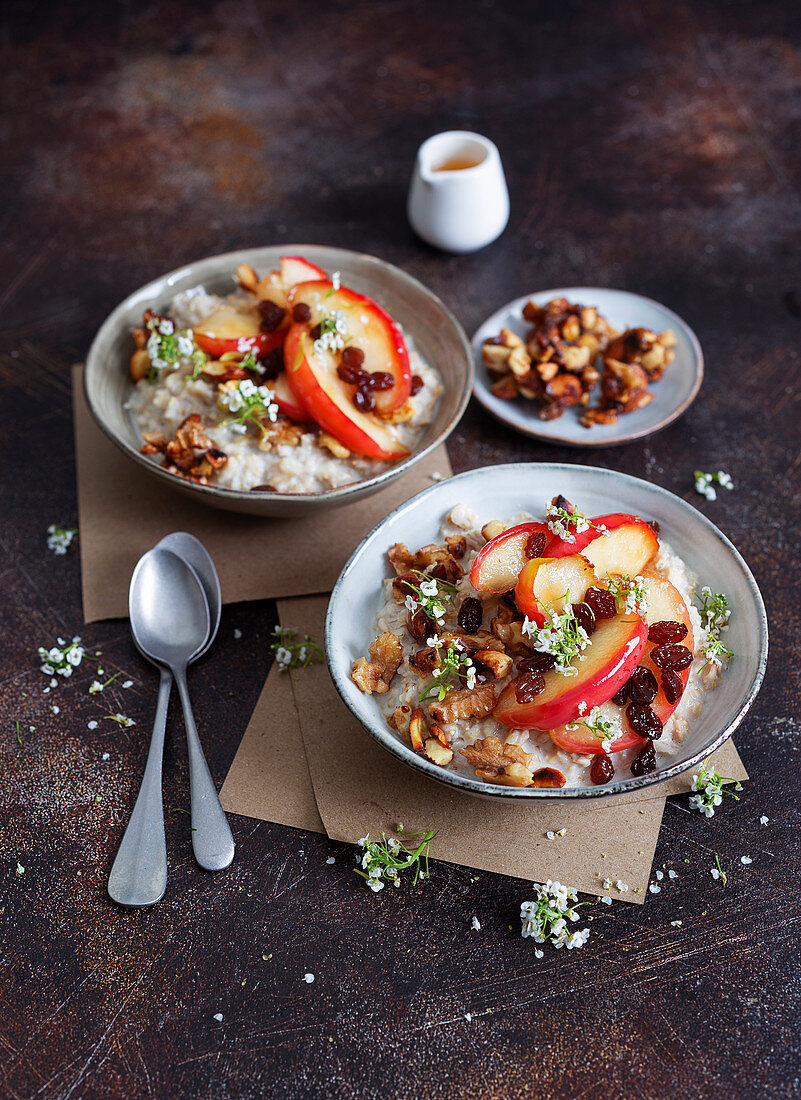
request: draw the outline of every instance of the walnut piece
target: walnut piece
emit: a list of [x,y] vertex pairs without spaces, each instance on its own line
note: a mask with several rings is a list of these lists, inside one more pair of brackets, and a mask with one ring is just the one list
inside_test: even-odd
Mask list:
[[399,639],[390,632],[385,632],[373,641],[369,649],[370,661],[363,657],[354,662],[351,675],[353,680],[364,694],[383,694],[387,692],[391,682],[399,667],[403,656],[403,648]]
[[449,723],[460,719],[471,718],[481,718],[491,713],[495,704],[495,695],[494,686],[490,681],[470,689],[466,688],[452,691],[448,693],[443,701],[433,703],[429,708],[430,715],[438,722]]
[[183,420],[176,430],[174,438],[168,442],[162,433],[155,432],[143,433],[144,445],[141,449],[141,453],[146,454],[164,453],[163,467],[176,475],[199,484],[209,484],[209,478],[227,462],[227,455],[213,446],[212,442],[206,434],[199,414],[192,414]]
[[533,755],[514,744],[502,744],[497,737],[492,736],[477,740],[473,745],[462,748],[460,752],[475,770],[477,776],[485,781],[517,787],[527,787],[532,785],[533,773],[531,766]]

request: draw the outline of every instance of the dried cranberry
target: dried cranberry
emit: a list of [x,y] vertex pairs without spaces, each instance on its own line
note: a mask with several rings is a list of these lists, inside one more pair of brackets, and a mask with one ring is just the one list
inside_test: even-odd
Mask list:
[[318,323],[311,329],[310,334],[311,338],[315,341],[321,338],[322,334],[322,327],[320,323]]
[[261,363],[261,372],[265,380],[270,380],[275,379],[284,368],[283,348],[275,348],[269,352]]
[[623,684],[616,694],[612,698],[612,702],[619,706],[625,706],[629,698],[629,681]]
[[258,303],[258,310],[261,320],[260,327],[262,331],[269,332],[273,332],[279,325],[282,321],[285,315],[285,310],[276,303],[269,300],[263,300]]
[[353,394],[352,401],[356,408],[364,412],[371,412],[375,407],[375,399],[371,391],[360,385]]
[[593,587],[587,589],[584,597],[584,601],[590,608],[598,620],[612,618],[616,613],[616,600],[612,593],[604,589]]
[[656,763],[655,749],[652,743],[646,745],[632,761],[630,770],[633,776],[641,776],[654,770]]
[[530,559],[533,559],[541,557],[547,542],[547,538],[545,534],[541,532],[534,532],[528,538],[525,549],[525,556]]
[[366,380],[371,390],[384,391],[391,389],[395,384],[395,378],[390,372],[376,371],[378,372],[366,373]]
[[657,681],[653,673],[647,668],[640,666],[634,670],[627,686],[630,699],[632,703],[644,706],[650,705],[656,696],[658,689]]
[[592,783],[596,785],[600,785],[610,781],[614,777],[615,771],[614,766],[609,756],[605,754],[596,754],[590,769],[590,778]]
[[676,704],[684,692],[684,683],[677,673],[671,669],[667,669],[662,672],[661,681],[661,685],[666,701],[671,705]]
[[663,731],[663,724],[650,706],[630,702],[626,708],[626,716],[633,731],[639,736],[653,740],[660,738]]
[[692,662],[694,654],[685,646],[667,642],[652,649],[650,656],[654,664],[661,669],[680,670],[687,668]]
[[361,367],[365,357],[362,349],[355,345],[350,345],[343,350],[341,358],[342,363],[348,367]]
[[586,604],[573,604],[571,610],[579,626],[584,629],[587,635],[591,635],[594,631],[597,625],[594,613]]
[[411,376],[411,387],[410,392],[411,396],[416,395],[422,388],[424,384],[423,379],[417,374]]
[[298,323],[307,323],[311,318],[312,314],[310,306],[306,303],[302,302],[297,302],[293,308],[293,320]]
[[648,633],[648,639],[649,641],[660,645],[667,642],[672,642],[676,643],[680,642],[687,636],[688,630],[686,625],[682,623],[674,621],[660,621],[650,626]]
[[460,629],[468,634],[476,634],[482,625],[483,609],[480,600],[472,596],[466,596],[460,607],[457,620]]
[[515,681],[515,697],[518,704],[526,704],[531,702],[545,689],[545,683],[544,674],[540,671],[530,670]]
[[555,658],[549,653],[536,653],[530,656],[522,658],[516,662],[516,666],[519,672],[524,673],[534,671],[543,673],[553,668],[555,664]]

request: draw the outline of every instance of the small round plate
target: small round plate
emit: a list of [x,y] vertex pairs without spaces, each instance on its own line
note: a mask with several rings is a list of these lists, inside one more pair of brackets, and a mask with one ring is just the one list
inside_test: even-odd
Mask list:
[[[500,308],[479,327],[472,340],[475,368],[473,394],[482,406],[500,421],[519,432],[545,442],[585,447],[615,446],[646,437],[664,428],[684,413],[699,392],[703,376],[703,356],[699,342],[691,328],[671,310],[648,298],[622,290],[587,287],[569,287],[547,290],[521,297]],[[595,425],[589,429],[580,425],[581,405],[566,409],[560,418],[550,421],[539,420],[537,402],[523,398],[512,401],[499,399],[491,392],[489,375],[481,356],[482,343],[505,327],[524,338],[530,326],[522,317],[522,309],[530,300],[541,306],[557,296],[595,308],[618,330],[642,326],[658,333],[670,327],[676,335],[675,359],[666,369],[663,378],[653,385],[654,400],[643,409],[621,416],[613,426]],[[591,397],[591,405],[597,401],[598,388]]]

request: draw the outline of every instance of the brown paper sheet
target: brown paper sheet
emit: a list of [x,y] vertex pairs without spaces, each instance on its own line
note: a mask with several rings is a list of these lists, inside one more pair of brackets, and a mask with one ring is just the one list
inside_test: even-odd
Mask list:
[[430,484],[432,472],[448,475],[452,472],[444,445],[382,491],[345,507],[297,519],[268,519],[217,510],[170,491],[139,469],[104,436],[91,417],[83,393],[80,366],[73,368],[73,391],[84,617],[86,622],[127,615],[127,589],[137,559],[170,531],[186,530],[202,540],[214,559],[220,575],[224,603],[330,591],[354,548],[365,534],[393,508]]
[[[352,843],[369,830],[374,835],[402,821],[409,828],[420,826],[439,830],[433,853],[439,859],[531,880],[557,878],[587,893],[601,894],[603,878],[628,883],[629,892],[611,891],[623,901],[644,902],[666,795],[689,790],[689,774],[638,793],[586,804],[552,803],[530,806],[509,805],[459,794],[410,771],[372,741],[340,700],[323,665],[290,673],[296,707],[291,721],[287,713],[286,676],[273,668],[221,793],[226,810],[322,831],[322,826],[313,824],[307,797],[312,787],[323,826],[331,838]],[[321,637],[327,598],[312,597],[279,601],[280,622]],[[729,742],[713,758],[719,771],[736,779],[748,778],[734,746]],[[311,777],[296,766],[286,775],[272,765],[281,752],[296,762],[302,759],[304,744]],[[567,829],[565,836],[549,841],[545,833]],[[294,814],[295,800],[308,812]],[[305,795],[294,789],[305,781]]]

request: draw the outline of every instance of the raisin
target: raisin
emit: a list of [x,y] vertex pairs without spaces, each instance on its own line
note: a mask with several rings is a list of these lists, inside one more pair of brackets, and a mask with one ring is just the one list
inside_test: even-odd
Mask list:
[[363,350],[355,345],[350,345],[343,350],[341,358],[342,363],[347,367],[361,367],[365,358]]
[[363,369],[357,366],[352,366],[347,364],[342,361],[337,368],[337,373],[340,379],[350,385],[359,386],[366,382],[368,375]]
[[626,709],[626,716],[632,729],[638,736],[654,740],[661,737],[663,730],[663,725],[650,706],[630,702]]
[[651,652],[650,657],[654,664],[661,669],[680,670],[687,668],[692,662],[694,654],[685,646],[667,642],[654,648]]
[[516,666],[519,672],[524,673],[534,671],[543,673],[553,668],[555,664],[555,658],[549,653],[536,653],[530,656],[522,658],[516,662]]
[[655,749],[652,743],[645,746],[633,760],[630,768],[632,776],[641,776],[653,771],[656,765]]
[[649,525],[658,536],[661,529],[659,522],[654,520],[647,521]]
[[590,769],[590,777],[592,784],[599,785],[609,782],[614,777],[615,771],[614,766],[609,756],[605,754],[596,754]]
[[353,394],[352,401],[356,408],[363,412],[371,412],[375,407],[375,398],[370,390],[360,385]]
[[275,379],[284,368],[283,348],[275,348],[267,354],[261,364],[261,372],[265,380],[270,380]]
[[411,384],[410,395],[413,396],[417,394],[422,388],[424,384],[423,379],[417,374],[411,376]]
[[614,617],[617,611],[615,598],[613,594],[607,590],[594,587],[587,588],[584,598],[584,601],[591,609],[597,619],[606,619]]
[[634,670],[627,686],[629,697],[632,703],[644,706],[650,705],[656,696],[658,689],[656,678],[650,670],[641,666]]
[[460,607],[457,620],[459,628],[467,634],[476,634],[482,625],[483,609],[480,600],[472,596],[466,596]]
[[310,306],[306,303],[300,302],[293,306],[293,320],[298,323],[307,323],[311,318],[312,314]]
[[282,321],[285,315],[285,310],[274,302],[267,300],[263,300],[258,303],[258,310],[261,320],[260,327],[262,331],[269,332],[273,332],[279,325]]
[[311,330],[310,335],[312,340],[315,341],[321,338],[322,334],[322,327],[320,323],[317,323]]
[[683,693],[684,687],[684,683],[676,672],[671,669],[667,669],[662,672],[661,681],[661,685],[666,701],[671,705],[677,703]]
[[629,698],[629,681],[623,684],[616,694],[612,698],[612,702],[621,707],[625,706]]
[[687,636],[688,630],[686,625],[682,623],[674,621],[660,621],[650,626],[648,633],[648,639],[649,641],[660,645],[667,642],[679,643]]
[[541,532],[534,532],[528,538],[525,549],[525,556],[530,559],[533,559],[541,557],[547,542],[547,538],[545,534]]
[[597,625],[594,613],[586,604],[572,604],[571,610],[579,626],[584,629],[587,635],[591,635],[594,631]]
[[544,674],[540,671],[530,670],[515,681],[515,696],[517,703],[522,704],[530,703],[544,690],[545,686]]
[[407,614],[407,627],[413,638],[418,641],[423,642],[436,631],[436,625],[425,613],[421,608],[413,614]]
[[379,371],[365,374],[365,377],[370,389],[378,391],[385,391],[391,389],[395,384],[395,378],[390,372]]

